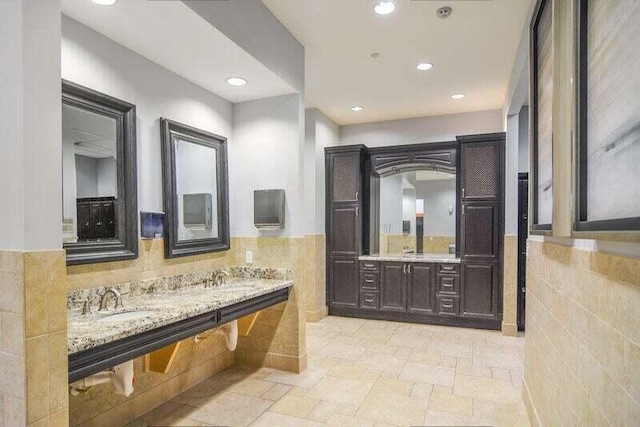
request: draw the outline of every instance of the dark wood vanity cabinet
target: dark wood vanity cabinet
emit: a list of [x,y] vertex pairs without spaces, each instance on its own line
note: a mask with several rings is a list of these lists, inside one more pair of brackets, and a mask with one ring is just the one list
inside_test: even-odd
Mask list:
[[433,314],[436,310],[436,269],[434,264],[418,263],[413,263],[408,265],[408,290],[409,294],[407,311],[410,313],[425,314]]
[[[505,133],[457,137],[456,141],[439,143],[375,148],[369,149],[362,145],[326,148],[327,299],[330,314],[379,319],[495,329],[500,329],[502,317],[502,285],[504,217],[504,155]],[[380,177],[406,171],[425,169],[457,173],[456,255],[460,262],[398,261],[358,260],[370,251],[377,254],[380,225],[379,212],[380,207],[379,190]]]
[[400,312],[406,312],[407,308],[407,264],[395,262],[381,262],[381,305],[380,309],[383,311]]
[[461,272],[460,317],[483,320],[492,327],[499,328],[502,317],[502,273],[504,222],[504,156],[505,134],[490,134],[474,136],[459,137],[461,156],[460,170],[461,174],[461,214],[460,239]]
[[[369,296],[375,297],[375,301],[379,301],[379,306],[374,306],[361,298],[360,308],[376,308],[382,313],[401,313],[406,316],[415,315],[438,315],[437,298],[439,294],[438,282],[442,275],[455,280],[450,290],[451,294],[457,297],[458,268],[450,272],[443,269],[443,264],[439,264],[420,262],[407,262],[387,261],[375,262],[361,261],[360,277],[361,297]],[[441,274],[437,271],[445,271]],[[365,267],[370,264],[370,268]],[[445,288],[446,293],[449,288]]]
[[[327,246],[327,276],[328,280],[327,299],[330,308],[358,308],[360,304],[359,277],[359,263],[358,258],[368,244],[368,155],[366,147],[360,146],[334,147],[325,149],[326,171],[326,224]],[[369,295],[366,300],[372,300]]]

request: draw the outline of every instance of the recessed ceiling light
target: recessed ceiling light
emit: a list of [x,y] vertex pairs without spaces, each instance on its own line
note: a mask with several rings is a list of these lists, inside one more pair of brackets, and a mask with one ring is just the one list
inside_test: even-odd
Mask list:
[[90,0],[94,3],[99,5],[108,6],[113,5],[119,0]]
[[377,14],[382,15],[387,15],[393,13],[396,7],[395,5],[395,1],[393,0],[375,0],[374,3],[374,10]]
[[463,93],[456,93],[451,96],[451,98],[456,99],[461,99],[465,97],[465,94]]
[[372,52],[370,55],[371,58],[375,59],[379,58],[381,54],[378,52]]
[[359,112],[363,110],[365,108],[362,106],[355,106],[351,107],[351,109],[353,112]]
[[231,77],[226,80],[226,81],[229,85],[234,86],[243,86],[247,84],[247,80],[243,78],[237,77]]
[[428,62],[422,62],[418,64],[417,64],[416,68],[421,71],[423,71],[430,70],[432,67],[433,69],[433,64]]

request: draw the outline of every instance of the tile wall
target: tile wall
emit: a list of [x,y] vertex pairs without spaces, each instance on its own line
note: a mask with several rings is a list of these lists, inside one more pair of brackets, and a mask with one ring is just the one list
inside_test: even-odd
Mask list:
[[51,251],[15,252],[0,252],[0,308],[2,335],[2,344],[0,348],[0,389],[2,393],[2,412],[4,425],[39,425],[66,426],[68,416],[66,320],[66,264],[64,250]]
[[503,334],[511,336],[516,336],[518,328],[517,325],[517,297],[518,237],[517,235],[504,235],[504,260],[503,283],[503,313],[502,330]]
[[525,360],[525,387],[524,396],[533,425],[637,425],[640,418],[640,284],[640,260],[573,248],[550,243],[530,240],[527,277],[527,298]]

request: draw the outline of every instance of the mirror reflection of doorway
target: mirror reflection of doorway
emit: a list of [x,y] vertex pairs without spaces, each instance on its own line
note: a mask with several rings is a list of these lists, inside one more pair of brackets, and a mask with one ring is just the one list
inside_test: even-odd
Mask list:
[[387,175],[380,178],[380,221],[379,238],[381,254],[423,253],[438,254],[448,254],[455,253],[456,230],[456,175],[445,171],[429,170],[418,170]]

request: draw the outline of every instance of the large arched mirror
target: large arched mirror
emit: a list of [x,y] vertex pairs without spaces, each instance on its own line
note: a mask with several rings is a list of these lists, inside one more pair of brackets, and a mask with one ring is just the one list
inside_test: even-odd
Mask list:
[[429,150],[425,145],[372,149],[371,161],[373,198],[371,231],[372,253],[395,255],[402,254],[457,254],[459,250],[458,246],[459,212],[459,186],[457,158],[457,144],[437,144],[442,147]]

